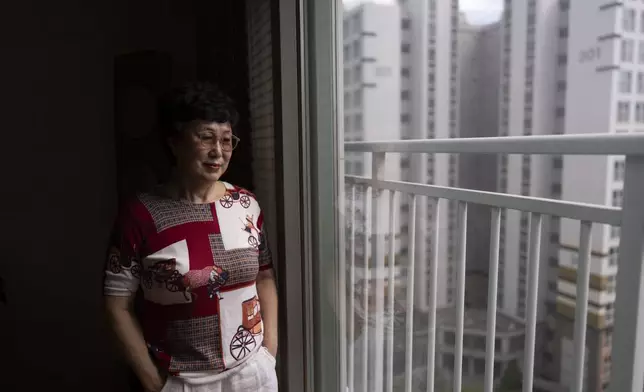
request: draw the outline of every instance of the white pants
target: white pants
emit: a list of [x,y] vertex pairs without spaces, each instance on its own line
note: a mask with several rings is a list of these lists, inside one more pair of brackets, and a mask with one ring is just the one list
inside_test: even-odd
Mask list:
[[276,362],[270,353],[263,347],[244,363],[223,373],[205,377],[195,378],[168,377],[167,381],[161,392],[278,392],[278,386],[275,368]]

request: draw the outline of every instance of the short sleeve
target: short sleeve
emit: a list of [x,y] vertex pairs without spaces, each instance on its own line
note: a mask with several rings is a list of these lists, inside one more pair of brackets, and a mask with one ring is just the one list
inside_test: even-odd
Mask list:
[[259,267],[260,271],[273,268],[272,254],[268,245],[268,241],[266,232],[265,228],[263,212],[259,215],[258,226],[260,233],[259,256],[258,255]]
[[104,283],[104,295],[111,296],[131,296],[138,290],[141,273],[141,267],[139,253],[142,242],[142,236],[141,225],[136,219],[132,205],[128,205],[121,209],[114,225],[110,239],[107,255]]

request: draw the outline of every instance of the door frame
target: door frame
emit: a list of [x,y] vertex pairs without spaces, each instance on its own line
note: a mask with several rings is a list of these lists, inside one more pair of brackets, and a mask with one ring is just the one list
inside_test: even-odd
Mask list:
[[345,342],[343,330],[346,285],[342,261],[344,257],[341,218],[343,206],[340,189],[343,183],[342,151],[338,148],[342,137],[342,115],[338,99],[340,53],[337,49],[342,37],[341,24],[337,26],[342,4],[335,0],[272,0],[273,67],[277,171],[278,229],[281,236],[278,265],[280,308],[280,355],[284,364],[280,369],[281,389],[288,391],[342,391],[346,380],[341,379],[346,367]]
[[273,86],[276,180],[276,201],[277,229],[281,239],[277,245],[280,257],[277,261],[279,308],[279,371],[280,389],[289,392],[310,391],[307,381],[310,348],[306,329],[310,324],[307,319],[306,273],[309,269],[306,265],[310,258],[307,252],[307,226],[305,222],[304,181],[306,154],[302,148],[306,144],[303,124],[304,112],[302,82],[301,8],[301,0],[271,0],[271,24],[273,75]]

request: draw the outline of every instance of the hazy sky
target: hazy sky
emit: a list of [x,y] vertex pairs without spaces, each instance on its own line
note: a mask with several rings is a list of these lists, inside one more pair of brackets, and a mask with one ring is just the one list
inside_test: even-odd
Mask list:
[[460,9],[466,13],[468,18],[471,23],[483,24],[493,22],[499,20],[503,9],[503,0],[460,0]]
[[[503,0],[459,0],[460,9],[465,12],[470,23],[479,24],[484,24],[493,22],[499,20],[500,18],[503,7]],[[363,2],[390,3],[394,2],[396,0],[343,0],[343,3],[347,6],[351,6]]]

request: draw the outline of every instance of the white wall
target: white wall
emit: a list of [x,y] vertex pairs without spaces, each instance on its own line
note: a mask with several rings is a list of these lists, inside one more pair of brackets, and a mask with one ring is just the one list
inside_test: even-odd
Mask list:
[[[569,57],[567,76],[567,89],[565,134],[588,134],[613,132],[616,118],[616,94],[618,71],[598,71],[598,67],[614,65],[619,57],[620,39],[610,39],[598,41],[598,37],[614,32],[618,18],[617,7],[599,11],[600,0],[583,1],[571,1],[568,49]],[[600,157],[583,157],[565,156],[562,183],[563,199],[603,205],[610,204],[611,193],[608,186],[610,174],[609,159]],[[577,246],[579,241],[579,226],[577,222],[562,219],[561,236],[561,243]],[[593,231],[592,249],[603,253],[607,251],[604,228],[597,224]],[[582,173],[592,173],[592,175],[582,175]]]

